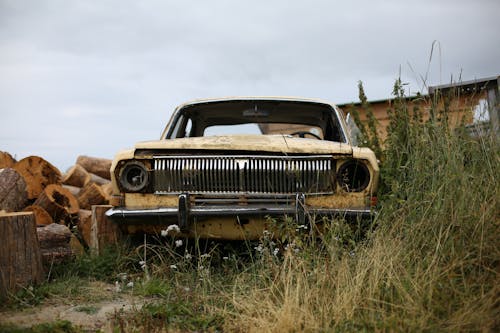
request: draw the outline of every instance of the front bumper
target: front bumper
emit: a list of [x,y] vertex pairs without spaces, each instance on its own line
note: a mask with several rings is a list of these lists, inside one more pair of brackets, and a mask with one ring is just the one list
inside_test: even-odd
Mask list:
[[305,205],[305,195],[300,193],[295,196],[295,202],[287,205],[270,203],[262,204],[236,205],[218,204],[191,205],[188,194],[180,194],[177,207],[162,207],[138,209],[123,207],[116,207],[111,209],[106,212],[106,216],[110,219],[122,224],[162,224],[177,223],[182,230],[187,230],[192,223],[198,221],[209,218],[224,217],[234,217],[238,219],[289,216],[295,217],[298,223],[302,223],[308,220],[313,220],[324,217],[369,218],[373,216],[373,211],[367,208],[319,208],[309,207]]

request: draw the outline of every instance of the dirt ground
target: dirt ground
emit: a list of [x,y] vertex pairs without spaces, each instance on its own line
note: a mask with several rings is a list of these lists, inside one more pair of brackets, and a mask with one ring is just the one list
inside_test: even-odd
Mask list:
[[114,312],[127,311],[140,308],[147,300],[142,296],[134,296],[128,293],[118,293],[115,289],[115,285],[105,285],[101,283],[97,283],[93,287],[104,291],[101,295],[101,300],[96,302],[81,302],[77,300],[73,300],[61,298],[57,299],[50,299],[35,307],[27,308],[18,311],[10,310],[0,312],[0,324],[13,324],[20,327],[30,327],[37,324],[52,322],[59,320],[66,320],[71,322],[74,326],[79,327],[86,331],[93,331],[100,330],[104,332],[112,332],[112,319]]

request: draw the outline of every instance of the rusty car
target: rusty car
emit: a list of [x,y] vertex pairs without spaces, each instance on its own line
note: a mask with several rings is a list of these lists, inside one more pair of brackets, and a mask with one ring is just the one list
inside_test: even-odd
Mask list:
[[357,147],[351,137],[343,111],[330,102],[316,99],[281,97],[231,97],[191,101],[177,107],[159,140],[139,142],[131,149],[118,152],[111,166],[113,192],[112,207],[105,215],[128,233],[157,233],[173,226],[182,236],[231,240],[258,239],[266,229],[272,228],[270,220],[286,216],[300,223],[316,224],[325,219],[334,217],[365,218],[372,216],[378,186],[379,168],[375,154],[368,148]]

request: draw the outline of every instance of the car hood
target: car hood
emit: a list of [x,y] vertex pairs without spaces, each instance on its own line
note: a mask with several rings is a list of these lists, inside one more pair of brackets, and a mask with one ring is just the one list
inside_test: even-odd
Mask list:
[[319,140],[307,138],[299,138],[282,135],[230,135],[228,136],[221,136],[199,137],[152,141],[141,142],[136,144],[136,150],[195,150],[199,152],[201,150],[220,150],[251,151],[267,152],[290,153],[319,154],[352,155],[352,148],[349,144],[329,141]]

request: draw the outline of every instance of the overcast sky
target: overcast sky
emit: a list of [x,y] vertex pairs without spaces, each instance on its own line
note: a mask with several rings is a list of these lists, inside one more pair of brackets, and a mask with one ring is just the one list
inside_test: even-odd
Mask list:
[[[428,77],[428,85],[449,83],[452,78],[466,80],[500,75],[500,0],[468,0],[300,1],[296,0],[264,1],[210,0],[142,1],[106,0],[86,1],[0,0],[0,150],[8,151],[18,159],[31,155],[43,157],[64,171],[74,163],[78,154],[112,158],[119,149],[133,146],[136,141],[157,139],[176,105],[191,99],[237,95],[285,95],[322,98],[337,103],[357,101],[357,82],[362,79],[369,99],[389,98],[394,80],[400,75],[412,94],[424,86],[419,77]],[[436,40],[434,54],[429,65],[431,45]]]

